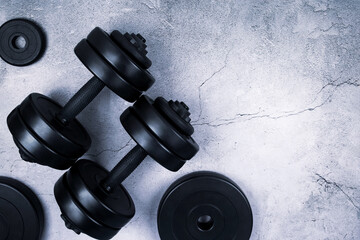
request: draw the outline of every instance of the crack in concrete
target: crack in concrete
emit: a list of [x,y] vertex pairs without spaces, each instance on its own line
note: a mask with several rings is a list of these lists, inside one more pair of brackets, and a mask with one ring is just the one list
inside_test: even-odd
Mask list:
[[[202,112],[202,106],[200,102],[200,113],[199,118],[195,121],[193,123],[194,126],[202,126],[217,127],[230,125],[239,122],[239,119],[243,119],[245,117],[249,117],[245,121],[262,118],[275,119],[273,120],[294,116],[301,114],[305,112],[310,112],[315,110],[321,107],[327,103],[332,101],[331,99],[337,88],[338,88],[344,85],[359,87],[360,85],[359,80],[348,79],[339,83],[335,83],[342,77],[340,77],[332,81],[331,81],[323,86],[321,88],[317,93],[318,96],[322,91],[328,87],[334,87],[334,91],[321,103],[312,107],[297,111],[287,111],[286,114],[268,114],[258,115],[261,113],[237,113],[234,117],[225,119],[216,119],[211,121],[205,122],[199,122]],[[226,63],[224,66],[212,74],[212,76],[207,79],[200,85],[199,90],[199,101],[201,101],[201,93],[200,88],[208,81],[218,73],[226,67]]]
[[[212,121],[200,123],[195,121],[194,122],[192,125],[195,126],[208,125],[206,126],[216,127],[225,125],[229,125],[233,123],[237,122],[237,120],[243,118],[243,117],[252,116],[259,114],[259,112],[255,113],[237,113],[234,117],[230,118],[222,119],[216,119]],[[213,124],[214,122],[218,122],[217,121],[223,122],[218,124]]]
[[122,146],[118,149],[114,149],[108,148],[110,149],[104,149],[97,153],[93,154],[88,154],[88,155],[93,157],[97,157],[101,155],[106,152],[109,152],[118,153],[128,146],[129,146],[130,143],[132,139],[129,139],[126,143],[126,144]]
[[330,9],[330,4],[328,3],[326,3],[326,9],[322,9],[316,10],[316,7],[310,4],[309,2],[305,1],[303,7],[304,5],[304,8],[308,7],[309,8],[315,13],[326,13],[330,11],[331,10],[335,10],[331,8]]
[[328,33],[330,30],[335,29],[340,30],[344,30],[349,28],[353,26],[349,24],[350,25],[345,25],[342,23],[332,23],[331,26],[325,29],[321,28],[322,27],[317,27],[307,35],[310,37],[312,36],[316,33],[319,32],[324,33]]
[[[169,20],[169,15],[164,11],[160,9],[160,1],[155,1],[157,2],[150,1],[152,5],[152,6],[149,4],[145,2],[140,2],[152,11],[154,11],[158,14],[160,19],[163,24],[168,26],[172,29],[176,28],[166,19],[167,17]],[[161,15],[164,15],[165,17],[166,18],[162,17]]]
[[226,68],[228,63],[228,60],[231,50],[229,50],[226,55],[225,58],[224,63],[219,69],[214,72],[199,85],[198,90],[199,108],[200,109],[199,114],[197,120],[193,121],[195,122],[199,121],[201,119],[202,111],[203,111],[202,106],[201,88],[209,81]]
[[326,88],[330,86],[335,88],[335,89],[339,87],[344,85],[348,85],[358,87],[360,86],[360,84],[358,80],[353,80],[350,78],[347,80],[336,84],[336,82],[342,77],[337,78],[337,79],[326,84],[319,90],[318,94],[320,93]]
[[360,207],[356,204],[355,203],[353,199],[345,192],[340,184],[337,183],[332,181],[327,180],[326,178],[317,173],[314,174],[318,177],[320,178],[315,182],[319,183],[320,186],[323,186],[324,184],[328,185],[324,187],[330,186],[329,185],[334,187],[340,191],[342,193],[343,193],[350,203],[356,208],[359,213],[360,211]]
[[327,103],[331,101],[332,94],[327,97],[326,100],[319,104],[313,107],[310,107],[299,111],[293,112],[295,111],[286,112],[288,113],[280,115],[272,114],[274,115],[270,114],[257,115],[260,113],[247,114],[249,113],[241,113],[235,114],[238,116],[227,120],[225,119],[220,119],[221,122],[221,120],[226,121],[221,123],[215,124],[213,124],[214,122],[219,121],[219,119],[207,122],[197,123],[196,122],[192,125],[197,126],[204,126],[216,127],[229,125],[234,124],[239,122],[239,118],[240,119],[244,118],[242,117],[253,116],[244,120],[249,121],[255,119],[266,118],[275,120],[288,117],[295,116],[301,114],[305,112],[310,112],[315,110],[321,107]]
[[24,160],[14,160],[11,165],[10,168],[10,170],[11,173],[15,170],[13,169],[17,163],[22,161]]

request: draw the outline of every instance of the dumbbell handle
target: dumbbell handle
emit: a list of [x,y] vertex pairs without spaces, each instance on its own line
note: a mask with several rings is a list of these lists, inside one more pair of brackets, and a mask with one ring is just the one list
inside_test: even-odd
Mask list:
[[138,145],[137,144],[130,152],[126,154],[123,158],[111,171],[108,175],[103,181],[103,186],[105,190],[109,192],[118,185],[126,179],[139,165],[145,158],[148,154],[147,153],[143,148]]
[[101,91],[105,86],[105,84],[100,80],[96,77],[94,76],[71,98],[57,115],[57,117],[61,122],[65,124],[71,121],[90,103]]

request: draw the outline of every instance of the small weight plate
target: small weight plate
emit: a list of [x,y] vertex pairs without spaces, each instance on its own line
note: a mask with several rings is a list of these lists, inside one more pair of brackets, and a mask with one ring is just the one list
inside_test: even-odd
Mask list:
[[86,39],[84,39],[79,42],[75,48],[75,53],[82,63],[98,78],[102,81],[114,92],[125,100],[130,102],[134,102],[141,95],[141,91],[139,91],[131,85],[118,74],[110,65],[107,61],[97,54],[95,50],[90,46]]
[[181,133],[165,118],[161,114],[153,105],[155,102],[148,97],[143,95],[134,103],[133,108],[139,117],[139,118],[154,134],[161,142],[165,146],[176,155],[185,160],[189,160],[198,152],[199,148],[197,144],[192,138]]
[[82,206],[92,218],[108,226],[115,228],[121,228],[128,223],[135,213],[135,207],[131,197],[123,186],[119,182],[118,186],[113,189],[111,193],[106,192],[101,185],[102,180],[109,174],[108,171],[92,161],[84,160],[78,160],[75,164],[66,174],[66,179],[69,184],[69,188],[72,195]]
[[[30,64],[34,62],[40,58],[44,50],[45,46],[45,40],[44,35],[41,29],[33,22],[28,20],[22,19],[13,19],[3,24],[0,28],[0,56],[3,60],[12,65],[19,66],[25,66]],[[18,46],[17,41],[22,37],[25,42],[25,46]]]
[[154,84],[155,80],[151,74],[146,70],[140,67],[110,38],[108,34],[101,29],[102,28],[97,27],[88,35],[87,40],[91,47],[95,49],[107,62],[109,62],[116,71],[120,75],[129,83],[140,91],[146,91]]
[[21,116],[20,111],[18,106],[10,113],[7,119],[8,128],[13,136],[15,142],[19,149],[24,151],[28,156],[31,156],[31,159],[23,159],[29,161],[33,161],[37,163],[61,170],[66,169],[73,165],[76,159],[67,158],[54,151],[48,147],[37,136],[31,132],[24,122]]
[[170,151],[159,141],[151,130],[145,126],[143,122],[140,121],[139,117],[131,106],[120,115],[120,120],[123,126],[130,136],[155,160],[164,167],[171,171],[178,171],[185,163],[185,161],[181,159],[174,154]]
[[84,233],[94,238],[103,240],[110,239],[117,234],[120,229],[112,228],[102,224],[91,217],[81,206],[81,204],[74,199],[69,189],[69,184],[66,179],[66,173],[59,178],[54,187],[54,192],[55,198],[58,204],[61,211],[63,220],[65,221],[66,227],[73,230],[77,233]]
[[152,64],[151,60],[144,55],[140,54],[134,46],[128,41],[124,35],[119,32],[120,31],[115,30],[110,35],[113,40],[136,61],[139,65],[145,69],[149,69]]
[[184,134],[189,136],[193,134],[194,133],[194,129],[190,122],[186,122],[184,119],[179,117],[176,112],[172,109],[171,108],[168,103],[164,98],[160,97],[159,97],[155,99],[154,105],[158,111],[162,113],[163,116],[167,118],[170,122],[172,122],[177,129]]
[[22,183],[14,179],[4,177],[0,177],[0,240],[39,240],[41,237],[44,225],[44,213],[40,201],[30,189]]
[[185,176],[174,182],[165,193],[160,203],[158,213],[158,228],[161,239],[166,240],[175,240],[179,239],[196,240],[249,240],[252,230],[253,220],[251,207],[245,195],[234,182],[222,175],[212,172],[197,172]]
[[76,159],[83,155],[90,147],[91,143],[91,138],[83,126],[75,119],[66,125],[61,124],[60,122],[56,120],[56,115],[62,108],[58,103],[43,95],[36,93],[32,93],[20,104],[20,114],[26,125],[30,130],[30,131],[36,135],[51,149],[65,157]]

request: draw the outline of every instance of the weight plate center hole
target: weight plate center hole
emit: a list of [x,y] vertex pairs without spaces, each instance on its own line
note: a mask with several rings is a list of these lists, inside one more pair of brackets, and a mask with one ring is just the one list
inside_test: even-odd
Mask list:
[[208,215],[202,215],[204,216],[200,216],[197,220],[197,225],[199,230],[204,232],[209,231],[213,228],[214,224],[214,221],[212,217]]
[[16,50],[19,51],[23,50],[27,47],[28,43],[25,37],[25,36],[18,34],[12,37],[11,43],[11,47]]

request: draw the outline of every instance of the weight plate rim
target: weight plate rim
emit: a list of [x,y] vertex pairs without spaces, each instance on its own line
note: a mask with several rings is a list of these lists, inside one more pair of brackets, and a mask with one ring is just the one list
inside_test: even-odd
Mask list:
[[240,195],[242,199],[243,203],[245,203],[247,209],[250,217],[248,220],[250,221],[249,238],[250,238],[253,228],[253,212],[250,204],[247,197],[239,186],[232,180],[226,176],[222,174],[212,171],[197,171],[185,175],[174,181],[167,189],[162,197],[158,206],[157,217],[157,226],[160,237],[162,239],[160,235],[162,231],[161,226],[161,213],[165,206],[166,202],[173,193],[178,189],[182,187],[187,183],[192,180],[204,178],[213,178],[217,180],[223,181],[233,187]]
[[87,38],[89,44],[97,53],[99,55],[113,67],[120,76],[130,84],[136,88],[141,91],[147,91],[153,84],[155,80],[149,72],[137,65],[137,63],[133,61],[134,60],[116,44],[107,33],[97,26],[95,29],[91,31]]
[[[21,18],[14,18],[16,19],[11,19],[7,21],[0,26],[0,57],[7,63],[14,66],[20,67],[27,66],[39,60],[42,56],[45,50],[46,44],[46,38],[42,28],[35,22],[29,19]],[[19,60],[10,59],[12,58],[8,56],[3,50],[1,46],[2,32],[6,30],[5,27],[11,27],[7,25],[16,24],[20,24],[24,27],[25,25],[29,30],[30,28],[36,39],[38,44],[33,46],[35,46],[35,52],[25,59],[22,59],[20,63]],[[24,33],[24,36],[29,37],[25,35]]]
[[[35,225],[37,225],[37,233],[34,235],[38,236],[33,240],[37,240],[40,239],[43,233],[44,228],[45,224],[45,219],[44,210],[42,205],[39,199],[36,195],[34,191],[32,189],[22,182],[16,179],[9,177],[4,176],[0,176],[0,187],[3,185],[19,194],[24,197],[22,199],[27,201],[32,207],[32,211],[33,211],[36,217],[37,218],[31,221],[35,221]],[[4,199],[3,195],[0,198]]]

